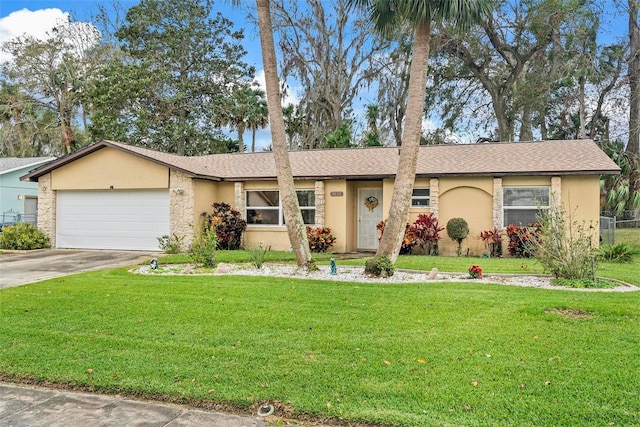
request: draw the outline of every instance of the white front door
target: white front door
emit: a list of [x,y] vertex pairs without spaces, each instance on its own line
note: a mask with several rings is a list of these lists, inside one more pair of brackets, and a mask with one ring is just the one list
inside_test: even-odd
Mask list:
[[383,193],[381,188],[363,188],[358,189],[357,212],[358,219],[357,234],[357,248],[364,250],[374,250],[378,248],[378,240],[379,234],[376,228],[377,224],[383,219],[382,197]]

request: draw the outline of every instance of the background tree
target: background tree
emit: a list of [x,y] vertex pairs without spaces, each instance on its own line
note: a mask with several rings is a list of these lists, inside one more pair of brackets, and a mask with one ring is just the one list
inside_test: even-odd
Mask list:
[[306,133],[306,129],[308,126],[305,117],[297,106],[289,104],[283,108],[283,115],[285,126],[285,130],[287,138],[287,142],[289,150],[294,150],[301,146],[302,135]]
[[402,146],[394,186],[387,225],[376,253],[376,258],[387,257],[393,262],[397,259],[401,246],[408,217],[414,181],[424,113],[424,104],[430,46],[432,20],[437,22],[450,21],[462,30],[467,29],[490,12],[490,2],[481,0],[443,0],[428,2],[413,0],[390,2],[379,2],[368,0],[351,0],[351,3],[365,10],[377,29],[384,34],[389,34],[404,24],[410,24],[415,32],[408,87],[407,112],[404,127]]
[[409,76],[414,33],[409,26],[403,26],[390,35],[392,46],[387,55],[374,57],[374,61],[380,61],[380,68],[381,72],[378,79],[377,101],[381,122],[380,129],[390,133],[390,139],[384,138],[383,146],[386,142],[391,145],[402,146],[403,128],[407,106]]
[[[30,36],[24,35],[3,43],[2,50],[12,55],[12,60],[4,63],[2,67],[2,78],[6,88],[11,87],[15,94],[14,101],[21,100],[22,107],[15,103],[12,112],[14,121],[18,118],[17,113],[47,109],[51,114],[42,114],[41,117],[53,115],[57,119],[58,127],[58,137],[65,152],[70,152],[86,141],[75,129],[75,119],[80,111],[84,117],[86,108],[84,95],[87,85],[92,77],[94,53],[97,49],[99,38],[96,28],[89,24],[69,21],[62,22],[47,33],[43,41]],[[21,145],[28,143],[27,133],[24,128],[17,129],[17,138],[22,137]],[[51,154],[61,154],[56,145],[48,146]],[[21,116],[24,120],[35,116]]]
[[128,10],[122,24],[114,34],[124,54],[104,67],[91,93],[94,111],[91,128],[92,136],[96,139],[107,138],[183,155],[189,155],[227,151],[227,136],[210,124],[222,121],[215,118],[221,111],[222,100],[230,98],[235,90],[245,87],[252,77],[254,70],[242,61],[245,52],[241,44],[243,32],[233,30],[233,24],[219,13],[211,18],[213,0],[178,0],[171,2],[156,0],[143,0]]
[[301,129],[300,149],[324,148],[327,135],[336,132],[346,120],[352,120],[353,104],[360,93],[379,75],[384,51],[388,45],[371,31],[362,18],[349,13],[345,0],[316,1],[312,0],[296,2],[276,0],[272,2],[274,30],[278,37],[278,46],[281,52],[282,79],[292,78],[301,85],[299,111],[306,119],[307,127]]
[[370,104],[366,106],[366,111],[365,116],[368,128],[364,135],[363,145],[370,147],[378,146],[382,146],[382,139],[380,135],[380,131],[378,127],[378,122],[380,118],[380,106],[377,104]]
[[245,152],[245,147],[243,137],[245,130],[252,130],[252,151],[255,151],[255,133],[258,128],[264,128],[268,122],[266,101],[264,92],[248,84],[237,88],[231,93],[229,97],[220,101],[217,108],[216,123],[221,126],[228,126],[237,130],[238,142],[238,152]]
[[0,87],[0,157],[35,157],[55,155],[67,152],[62,145],[60,137],[60,129],[58,121],[53,111],[46,105],[19,90],[16,86],[1,82]]
[[255,153],[256,145],[256,136],[257,130],[266,128],[268,124],[268,107],[266,99],[266,95],[264,91],[259,89],[254,89],[253,93],[253,97],[250,98],[250,107],[247,124],[252,134],[251,151]]
[[[586,61],[572,59],[582,57],[577,47],[586,37],[579,38],[579,34],[593,33],[598,27],[597,14],[581,1],[567,1],[560,4],[554,0],[525,0],[515,3],[503,0],[498,5],[492,16],[482,21],[475,31],[462,38],[445,26],[438,28],[437,37],[440,42],[440,57],[435,63],[432,98],[442,106],[443,117],[449,126],[460,121],[464,117],[482,117],[490,139],[502,141],[533,140],[533,126],[537,123],[544,138],[546,118],[549,112],[549,105],[555,105],[568,85],[574,88],[574,79],[582,68],[578,65]],[[491,106],[492,115],[483,114],[487,105]]]

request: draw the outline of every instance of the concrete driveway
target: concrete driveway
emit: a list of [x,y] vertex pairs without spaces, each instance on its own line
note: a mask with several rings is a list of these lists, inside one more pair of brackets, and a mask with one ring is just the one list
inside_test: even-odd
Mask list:
[[77,250],[51,249],[39,251],[0,253],[0,289],[3,288],[16,286],[85,271],[112,268],[137,264],[153,257],[152,253],[129,251]]

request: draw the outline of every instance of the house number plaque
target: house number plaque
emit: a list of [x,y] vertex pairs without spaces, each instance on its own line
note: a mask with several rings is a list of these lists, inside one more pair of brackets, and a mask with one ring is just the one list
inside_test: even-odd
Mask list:
[[332,197],[339,197],[343,196],[344,193],[341,191],[334,191],[330,192],[330,194]]

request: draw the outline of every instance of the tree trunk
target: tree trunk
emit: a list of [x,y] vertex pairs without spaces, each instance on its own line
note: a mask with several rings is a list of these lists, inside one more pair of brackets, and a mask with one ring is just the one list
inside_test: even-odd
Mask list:
[[631,153],[640,154],[640,29],[638,25],[638,9],[637,0],[628,0],[629,9],[628,26],[630,42],[630,57],[628,70],[630,97],[629,120],[629,140],[625,151]]
[[264,69],[269,117],[271,128],[273,153],[277,172],[277,177],[282,205],[290,242],[295,253],[298,267],[309,270],[316,268],[312,259],[303,219],[301,214],[295,189],[287,147],[286,136],[280,94],[280,87],[278,75],[269,0],[256,0]]
[[245,125],[239,125],[238,128],[238,152],[242,154],[245,150],[244,142],[243,137],[245,129]]
[[508,116],[507,109],[502,95],[499,90],[498,93],[490,92],[492,99],[492,103],[498,126],[497,133],[498,142],[508,142],[513,141],[513,123]]
[[252,127],[251,129],[252,133],[252,139],[251,148],[251,152],[255,152],[256,135],[256,131],[257,131],[256,127]]
[[388,218],[375,258],[387,255],[394,263],[398,257],[405,231],[405,227],[408,220],[420,143],[427,75],[430,43],[430,21],[416,27],[413,53],[410,71],[409,92],[403,138]]
[[[586,125],[585,102],[585,90],[586,78],[583,76],[579,76],[579,92],[578,96],[579,106],[579,128],[578,132],[577,139],[582,139],[586,138]],[[594,123],[595,126],[595,120]]]
[[520,142],[527,141],[532,141],[533,139],[532,116],[532,112],[530,106],[526,105],[523,107],[522,114],[521,126],[520,130],[519,139]]

